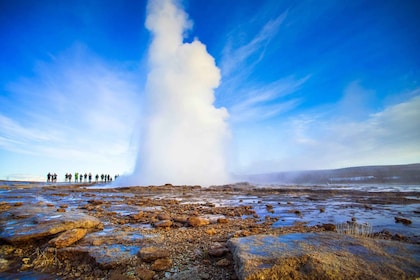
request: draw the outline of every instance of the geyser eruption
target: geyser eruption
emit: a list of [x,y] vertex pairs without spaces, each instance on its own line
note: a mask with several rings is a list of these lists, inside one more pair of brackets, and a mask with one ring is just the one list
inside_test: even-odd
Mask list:
[[184,32],[190,28],[191,24],[186,13],[170,0],[151,0],[148,4],[146,27],[152,34],[153,38],[149,51],[149,70],[146,86],[147,102],[145,108],[146,115],[144,119],[142,139],[136,166],[133,175],[133,182],[144,184],[195,184],[206,185],[226,183],[228,179],[226,155],[226,145],[230,135],[227,123],[228,113],[226,108],[214,108],[214,89],[218,87],[221,76],[213,58],[206,50],[206,46],[196,39],[190,43],[183,43]]

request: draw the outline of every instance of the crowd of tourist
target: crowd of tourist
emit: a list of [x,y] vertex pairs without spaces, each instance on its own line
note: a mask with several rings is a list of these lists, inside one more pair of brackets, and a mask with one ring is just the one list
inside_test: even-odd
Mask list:
[[[97,174],[94,176],[90,173],[80,173],[76,172],[75,174],[74,172],[74,178],[72,173],[66,173],[65,176],[65,182],[72,183],[70,182],[79,183],[108,183],[114,181],[112,180],[116,180],[119,175],[115,175],[113,178],[110,174],[100,174],[102,175]],[[57,174],[55,173],[48,173],[47,176],[47,182],[57,182]]]
[[57,174],[55,173],[48,173],[47,178],[47,182],[57,182]]

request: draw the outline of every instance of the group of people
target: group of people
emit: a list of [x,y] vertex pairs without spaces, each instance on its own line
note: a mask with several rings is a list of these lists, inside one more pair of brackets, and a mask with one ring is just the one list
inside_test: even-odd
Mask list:
[[55,173],[48,173],[47,176],[47,182],[57,182],[57,174]]
[[[73,173],[66,173],[65,176],[65,182],[72,182],[72,179],[75,178],[73,182],[77,183],[81,183],[83,182],[87,183],[92,183],[93,177],[91,173],[84,173],[84,174],[76,172],[73,178]],[[113,182],[113,177],[108,174],[96,174],[95,177],[95,183],[104,183]],[[47,176],[47,182],[57,182],[57,174],[55,173],[48,173]],[[116,180],[117,179],[119,175],[114,175],[114,180]]]

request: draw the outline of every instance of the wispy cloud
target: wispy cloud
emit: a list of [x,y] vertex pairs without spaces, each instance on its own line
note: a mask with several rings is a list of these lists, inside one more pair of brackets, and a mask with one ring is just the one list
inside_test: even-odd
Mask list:
[[[267,47],[278,34],[282,24],[288,16],[288,10],[271,18],[269,12],[273,7],[265,6],[258,11],[253,19],[229,33],[220,64],[222,75],[222,83],[218,93],[218,102],[229,109],[231,123],[260,121],[278,116],[279,114],[287,112],[297,107],[303,101],[297,96],[289,96],[300,90],[310,76],[298,78],[292,76],[284,77],[275,77],[262,83],[254,81],[248,77],[256,74],[258,64],[264,60]],[[245,30],[250,31],[245,34],[240,30]]]
[[[285,119],[270,126],[260,127],[250,133],[246,131],[241,132],[241,141],[242,153],[238,161],[243,164],[237,169],[245,173],[273,172],[291,170],[320,169],[345,167],[361,165],[399,164],[420,162],[420,109],[420,89],[417,89],[406,95],[411,97],[403,101],[389,105],[381,110],[363,117],[359,116],[342,118],[338,110],[327,114],[323,112],[307,112]],[[342,104],[348,97],[344,96],[336,105]],[[359,88],[360,91],[366,92],[364,88]]]
[[[40,62],[37,66],[34,77],[22,79],[8,85],[7,89],[8,95],[3,96],[2,100],[7,106],[0,116],[0,147],[4,150],[30,154],[59,159],[70,158],[75,161],[93,161],[100,165],[111,160],[118,160],[121,166],[127,167],[131,164],[122,161],[129,161],[132,141],[139,118],[139,87],[132,72],[105,62],[94,56],[81,46],[76,46],[50,62]],[[118,162],[113,163],[118,167]]]
[[[239,72],[243,75],[251,69],[263,59],[267,45],[277,33],[281,24],[287,16],[287,12],[285,12],[274,19],[270,20],[263,25],[256,35],[250,38],[241,45],[239,46],[232,47],[233,42],[237,41],[236,34],[227,39],[228,43],[223,52],[223,56],[221,64],[222,75],[226,77]],[[246,64],[246,70],[244,67]]]
[[299,105],[300,99],[296,97],[289,99],[286,97],[298,91],[309,78],[309,76],[299,79],[295,79],[291,77],[280,80],[264,86],[260,88],[249,89],[245,91],[236,94],[240,97],[240,101],[230,107],[231,119],[234,122],[240,122],[250,120],[262,120],[271,117],[273,117],[280,113],[288,111]]

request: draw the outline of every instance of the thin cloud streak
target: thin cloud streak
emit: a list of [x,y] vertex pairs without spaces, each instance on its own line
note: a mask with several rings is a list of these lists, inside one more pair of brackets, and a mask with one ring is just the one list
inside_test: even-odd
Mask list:
[[[229,43],[227,44],[227,48],[222,52],[224,53],[221,65],[222,74],[224,77],[228,77],[233,74],[237,73],[238,71],[247,73],[248,71],[242,66],[247,62],[246,68],[250,70],[255,65],[263,59],[266,46],[277,33],[280,26],[287,17],[287,12],[284,12],[276,18],[267,22],[254,37],[250,39],[247,43],[237,48],[232,49]],[[228,38],[227,42],[235,41],[236,38]],[[248,61],[252,56],[256,56],[252,61]]]
[[301,88],[310,77],[309,76],[299,79],[287,78],[277,81],[260,88],[246,90],[242,93],[237,94],[242,97],[242,101],[235,104],[230,107],[232,118],[232,122],[255,121],[266,119],[288,111],[298,106],[300,102],[300,98],[294,97],[292,99],[288,99],[290,95],[292,95],[301,89]]

